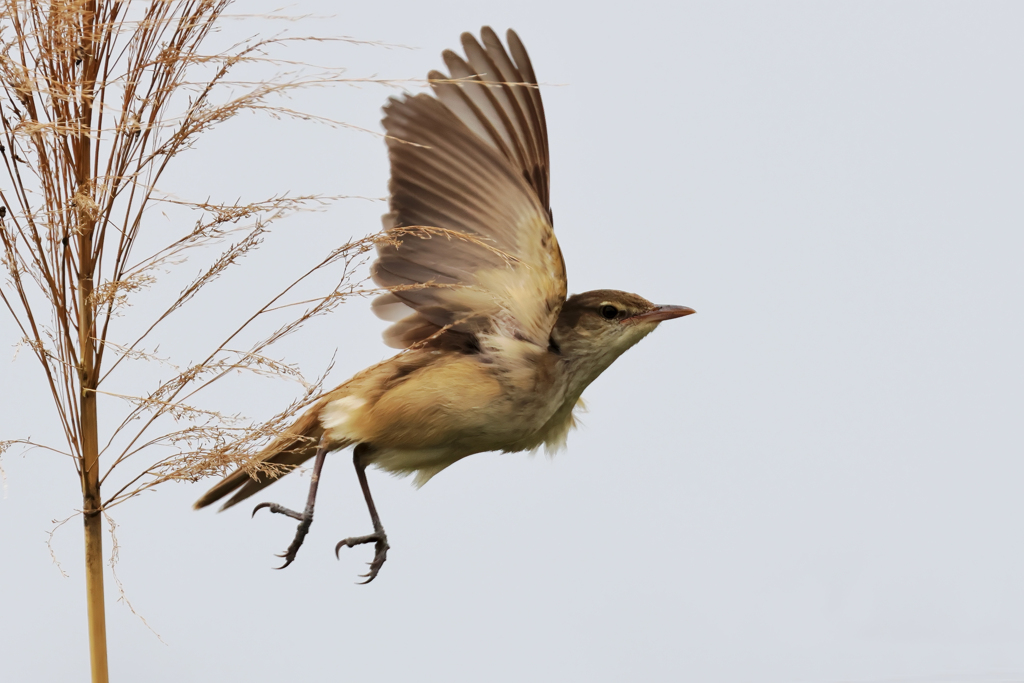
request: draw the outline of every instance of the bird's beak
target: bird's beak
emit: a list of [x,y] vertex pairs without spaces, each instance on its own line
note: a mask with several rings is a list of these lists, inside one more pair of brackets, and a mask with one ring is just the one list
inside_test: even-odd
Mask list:
[[663,305],[658,306],[651,310],[625,319],[624,322],[637,323],[648,322],[658,322],[681,317],[696,313],[694,309],[685,306]]

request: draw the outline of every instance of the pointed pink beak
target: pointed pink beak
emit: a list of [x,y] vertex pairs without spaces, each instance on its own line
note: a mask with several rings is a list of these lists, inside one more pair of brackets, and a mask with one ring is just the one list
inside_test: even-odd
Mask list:
[[639,322],[659,322],[684,316],[696,313],[694,309],[685,306],[663,305],[657,307],[650,311],[626,318],[624,322],[638,323]]

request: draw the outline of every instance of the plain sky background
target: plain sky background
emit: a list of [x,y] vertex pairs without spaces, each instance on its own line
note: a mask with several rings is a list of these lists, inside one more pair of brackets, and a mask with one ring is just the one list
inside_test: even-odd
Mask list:
[[[313,528],[294,566],[271,570],[293,535],[294,521],[265,514],[250,521],[248,504],[221,514],[189,508],[210,483],[169,485],[114,510],[121,549],[117,572],[134,606],[163,638],[162,643],[121,603],[108,576],[111,680],[154,681],[929,681],[1024,681],[1024,200],[1024,4],[1008,2],[436,2],[295,2],[285,13],[337,15],[298,23],[233,20],[216,40],[261,32],[350,36],[412,46],[415,50],[333,44],[293,48],[283,56],[348,67],[353,77],[423,78],[466,29],[514,27],[528,47],[544,89],[552,157],[552,204],[573,292],[610,286],[697,309],[699,315],[668,323],[618,361],[585,394],[591,411],[559,457],[480,454],[455,465],[417,492],[408,482],[371,471],[371,482],[393,549],[376,583],[353,585],[372,553],[368,547],[332,554],[338,539],[370,531],[347,452],[328,458]],[[52,566],[46,532],[81,504],[71,463],[38,451],[7,454],[0,512],[0,678],[6,681],[86,681],[88,673],[79,519],[58,530],[53,545],[69,579]],[[219,128],[181,158],[166,188],[184,197],[253,200],[281,192],[384,196],[388,170],[383,142],[368,134],[248,115]],[[339,242],[377,230],[383,203],[352,200],[278,224],[265,250],[194,303],[192,323],[168,332],[163,347],[194,361],[209,330],[258,297],[279,269],[297,270]],[[389,355],[367,302],[357,300],[285,342],[276,353],[315,375],[338,350],[331,385]],[[14,354],[11,321],[0,318],[3,369],[0,438],[58,439],[34,358]],[[373,85],[316,91],[293,100],[293,106],[378,131],[379,109],[392,90]],[[217,395],[221,410],[268,417],[297,395],[294,386],[263,381]],[[269,489],[265,499],[301,507],[309,477],[292,476]],[[160,229],[181,230],[195,219],[153,217]]]

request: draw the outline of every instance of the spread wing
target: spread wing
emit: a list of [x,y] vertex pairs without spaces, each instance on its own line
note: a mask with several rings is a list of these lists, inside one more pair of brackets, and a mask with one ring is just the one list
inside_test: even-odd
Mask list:
[[376,283],[390,291],[374,300],[374,310],[381,318],[396,321],[384,334],[388,345],[405,349],[443,330],[472,335],[501,334],[547,346],[550,333],[566,296],[565,266],[553,230],[549,203],[548,145],[544,113],[536,78],[525,50],[514,31],[508,31],[508,53],[491,28],[483,28],[481,45],[469,32],[461,36],[467,59],[446,50],[443,56],[451,76],[434,71],[429,74],[435,97],[424,94],[389,100],[383,119],[391,163],[390,212],[384,216],[384,226],[394,242],[381,244],[371,272]]

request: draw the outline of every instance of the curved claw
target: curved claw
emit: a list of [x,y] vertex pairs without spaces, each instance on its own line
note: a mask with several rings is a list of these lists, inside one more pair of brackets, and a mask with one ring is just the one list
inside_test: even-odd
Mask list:
[[274,567],[273,569],[278,570],[284,569],[288,566],[294,561],[296,555],[287,552],[275,554],[276,557],[285,558],[285,563],[278,567]]
[[285,560],[284,564],[279,567],[273,568],[277,570],[283,569],[290,565],[294,560],[305,536],[308,526],[300,525],[295,538],[289,548],[284,552],[275,554],[275,556]]
[[364,536],[358,537],[352,537],[344,539],[337,544],[335,549],[336,557],[340,560],[340,550],[341,546],[354,547],[358,545],[374,542],[375,546],[375,552],[374,559],[368,564],[370,569],[366,574],[359,575],[367,580],[360,582],[356,582],[361,585],[367,584],[374,580],[386,560],[387,552],[390,546],[387,542],[387,537],[383,532],[379,532]]
[[273,569],[284,569],[293,562],[313,520],[313,510],[312,505],[308,505],[304,515],[284,507],[276,503],[264,502],[259,504],[253,509],[252,516],[261,509],[266,508],[273,513],[282,514],[300,521],[293,541],[285,552],[276,554],[277,557],[284,558],[284,564]]
[[350,542],[354,539],[348,538],[338,542],[335,549],[336,559],[340,560],[340,548],[344,546],[349,547],[354,547],[355,544]]
[[303,514],[292,510],[276,503],[268,502],[264,502],[257,505],[253,510],[251,517],[255,515],[258,510],[265,508],[269,509],[272,513],[283,514],[294,519],[302,521],[305,519]]

